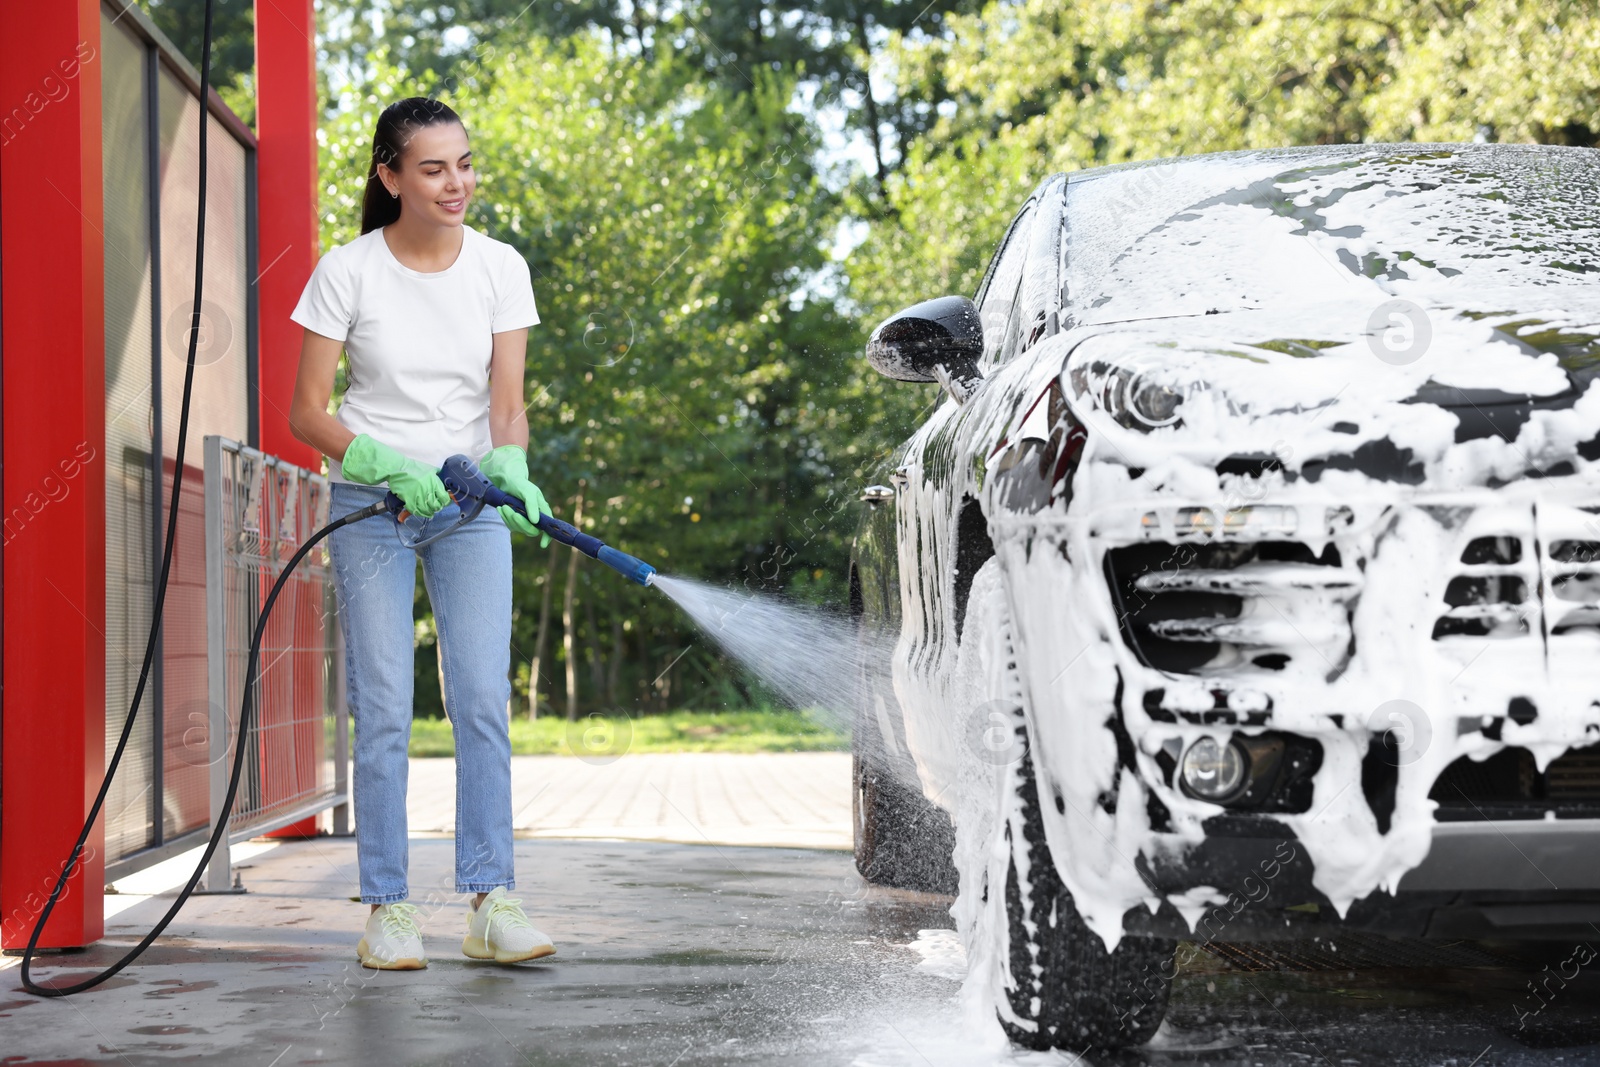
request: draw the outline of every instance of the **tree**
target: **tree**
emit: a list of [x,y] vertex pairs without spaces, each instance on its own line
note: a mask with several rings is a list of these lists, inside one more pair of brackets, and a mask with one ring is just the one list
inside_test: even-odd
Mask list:
[[976,15],[954,16],[940,39],[898,36],[887,52],[903,97],[937,83],[950,98],[929,130],[908,148],[907,161],[887,184],[887,198],[899,219],[878,224],[850,264],[853,297],[875,313],[940,292],[971,292],[1006,222],[1038,180],[1050,173],[1125,161],[1249,147],[1364,141],[1521,141],[1595,145],[1600,137],[1600,9],[1586,0],[1153,0],[1076,0],[1069,2],[990,2]]
[[[254,34],[254,0],[214,0],[212,33],[213,38],[210,81],[229,108],[245,122],[253,125],[255,117]],[[201,67],[205,5],[194,0],[139,0],[140,5],[155,24],[199,71]]]
[[[580,34],[597,33],[620,53],[648,57],[670,53],[716,83],[739,94],[756,90],[758,73],[780,73],[803,84],[815,103],[839,105],[849,127],[865,136],[874,155],[878,180],[882,180],[899,160],[896,148],[924,131],[941,96],[938,83],[919,84],[889,98],[876,99],[867,80],[890,33],[935,39],[944,36],[949,15],[978,10],[981,0],[825,0],[805,5],[779,5],[760,0],[674,3],[608,0],[559,0],[528,5],[524,0],[457,0],[452,4],[420,5],[401,0],[324,0],[323,9],[331,51],[358,69],[381,50],[414,70],[447,79],[479,44],[536,35],[559,40]],[[801,123],[790,131],[802,135],[812,132]]]
[[[808,120],[787,110],[794,81],[774,72],[756,72],[754,89],[735,92],[669,52],[644,57],[591,30],[556,42],[528,37],[503,50],[487,42],[441,86],[439,76],[392,65],[383,50],[373,53],[374,80],[322,130],[323,247],[355,237],[376,112],[398,96],[435,91],[464,117],[480,176],[470,224],[515,246],[530,262],[542,323],[531,331],[527,366],[531,469],[559,513],[585,482],[584,529],[675,574],[842,600],[850,523],[837,501],[859,487],[874,408],[856,401],[866,392],[858,323],[840,314],[822,284],[830,267],[825,245],[838,220],[838,198],[823,185],[809,152],[791,147],[792,130]],[[706,671],[700,695],[742,685],[659,593],[629,588],[625,597],[580,580],[567,621],[574,655],[589,663],[616,657],[621,617],[617,700],[627,708],[652,697],[652,682],[688,646],[676,672]],[[535,655],[536,582],[551,555],[520,539],[514,548],[520,609],[514,627],[515,659],[525,664]],[[597,710],[612,671],[575,671],[583,710]],[[620,581],[604,570],[595,583]]]

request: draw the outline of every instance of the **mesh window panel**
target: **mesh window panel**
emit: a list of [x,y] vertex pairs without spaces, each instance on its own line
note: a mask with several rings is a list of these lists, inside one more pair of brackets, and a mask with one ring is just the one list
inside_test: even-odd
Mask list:
[[[105,586],[106,754],[108,760],[120,735],[136,683],[148,636],[153,586],[153,544],[151,308],[152,290],[149,224],[145,45],[124,28],[102,16],[102,37],[105,337]],[[147,688],[133,734],[106,804],[105,857],[111,862],[154,843],[153,695]]]
[[[324,772],[325,732],[329,690],[328,673],[332,634],[326,616],[331,579],[325,542],[310,554],[287,585],[268,624],[263,650],[271,666],[263,672],[260,686],[259,749],[261,783],[260,808],[263,815],[291,810],[331,794],[333,776]],[[293,551],[328,520],[326,491],[323,484],[281,472],[270,481],[270,496],[266,501],[278,539],[274,562],[260,580],[264,589]]]
[[[235,831],[261,826],[333,796],[337,782],[329,733],[336,725],[337,664],[334,659],[334,602],[330,561],[325,541],[308,554],[284,588],[264,632],[256,697],[256,724],[247,739],[244,772],[232,819]],[[286,560],[329,518],[327,482],[288,465],[267,465],[256,450],[223,450],[218,486],[222,519],[224,627],[230,736],[237,734],[239,698],[243,692],[248,646],[264,600]]]
[[[208,818],[209,719],[205,587],[203,437],[214,433],[243,442],[248,436],[245,150],[218,121],[207,114],[208,184],[203,297],[175,554],[164,617],[164,810],[168,837],[205,825]],[[193,310],[195,225],[198,195],[199,101],[164,67],[159,73],[161,266],[163,495],[169,492],[174,477],[183,381]]]

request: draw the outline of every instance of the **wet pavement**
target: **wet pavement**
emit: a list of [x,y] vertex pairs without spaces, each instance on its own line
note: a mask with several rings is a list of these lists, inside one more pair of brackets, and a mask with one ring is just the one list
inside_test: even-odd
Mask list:
[[[511,762],[514,828],[520,836],[534,838],[617,839],[813,848],[851,849],[851,792],[852,756],[847,752],[795,752],[791,753],[630,753],[622,757],[513,756]],[[408,826],[412,832],[453,832],[455,825],[455,760],[412,758],[409,765]]]
[[[100,988],[67,1000],[37,1000],[22,991],[15,966],[0,972],[0,1062],[148,1063],[187,1059],[278,1067],[313,1062],[380,1064],[831,1064],[873,1067],[1072,1063],[1071,1054],[1011,1053],[998,1044],[998,1028],[962,1016],[953,934],[930,932],[951,926],[945,899],[863,887],[847,852],[632,842],[519,840],[520,897],[560,950],[549,960],[507,967],[467,960],[458,953],[466,906],[449,888],[454,845],[448,838],[412,840],[413,900],[420,908],[431,965],[423,972],[368,972],[353,957],[365,910],[354,902],[354,843],[327,838],[283,844],[244,862],[245,895],[195,898],[145,958]],[[1352,941],[1339,956],[1314,947],[1186,953],[1160,1048],[1085,1057],[1094,1064],[1359,1064],[1410,1065],[1573,1064],[1600,1062],[1600,958],[1580,967],[1563,946],[1536,960],[1522,946],[1411,946]],[[158,896],[115,915],[106,944],[35,972],[74,978],[133,941],[166,901]]]

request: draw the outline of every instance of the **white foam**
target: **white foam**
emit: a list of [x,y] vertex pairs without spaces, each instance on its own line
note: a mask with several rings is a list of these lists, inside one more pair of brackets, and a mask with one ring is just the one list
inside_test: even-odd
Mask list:
[[[1167,708],[1194,710],[1213,685],[1238,682],[1240,664],[1226,655],[1186,679],[1141,667],[1125,647],[1102,567],[1106,545],[1136,543],[1146,511],[1188,505],[1227,510],[1251,503],[1293,508],[1300,525],[1291,539],[1361,562],[1355,609],[1315,590],[1272,605],[1271,624],[1302,641],[1283,671],[1254,671],[1235,711],[1272,705],[1270,727],[1316,738],[1324,753],[1308,811],[1281,815],[1315,865],[1314,884],[1342,914],[1354,901],[1397,886],[1431,848],[1434,780],[1455,759],[1523,745],[1541,762],[1600,737],[1600,635],[1575,634],[1547,661],[1538,617],[1526,636],[1434,639],[1431,632],[1466,541],[1510,532],[1528,543],[1599,539],[1600,467],[1575,455],[1576,444],[1600,437],[1600,388],[1566,408],[1534,412],[1513,437],[1455,442],[1457,416],[1440,407],[1406,402],[1428,383],[1550,396],[1570,387],[1555,357],[1517,340],[1515,322],[1528,318],[1575,333],[1600,333],[1600,288],[1560,264],[1593,262],[1595,178],[1539,186],[1569,199],[1574,223],[1550,239],[1503,251],[1491,244],[1502,202],[1445,196],[1426,178],[1461,179],[1459,163],[1443,158],[1402,177],[1381,160],[1283,180],[1281,190],[1295,210],[1320,215],[1314,225],[1220,198],[1213,164],[1110,176],[1074,186],[1068,287],[1078,324],[998,369],[964,406],[948,400],[913,436],[898,510],[904,622],[893,675],[922,788],[955,816],[960,893],[952,910],[970,961],[964,997],[975,1020],[1003,1005],[1008,976],[1003,881],[1012,858],[999,827],[1017,817],[1006,768],[985,762],[959,730],[965,710],[1023,694],[1040,797],[1046,842],[1085,922],[1113,949],[1129,908],[1159,906],[1135,861],[1164,861],[1204,838],[1203,822],[1220,809],[1164,788],[1171,828],[1153,829],[1144,795],[1165,777],[1153,758],[1162,743],[1229,729],[1152,719],[1146,694],[1171,688]],[[1029,435],[1024,419],[1055,380],[1090,435],[1069,487],[1075,503],[1019,513],[1005,505],[999,472]],[[1117,424],[1073,379],[1096,364],[1133,368],[1183,394],[1182,425],[1145,432]],[[1418,708],[1386,833],[1361,792],[1361,764],[1371,738],[1390,728],[1395,700]],[[963,496],[980,500],[997,553],[972,581],[963,640],[955,640],[954,536]],[[1397,296],[1424,308],[1430,343],[1409,363],[1373,334],[1372,319]],[[1423,484],[1330,468],[1304,476],[1306,461],[1351,455],[1364,446],[1409,449]],[[1489,739],[1470,724],[1504,713],[1515,696],[1531,699],[1539,718]],[[1224,884],[1176,895],[1169,901],[1189,923],[1241,888]],[[1237,454],[1278,454],[1287,470],[1248,480],[1216,469]],[[1286,172],[1284,159],[1267,154],[1227,178],[1243,185]],[[1112,721],[1121,718],[1137,750],[1138,776],[1121,773]],[[1317,354],[1258,347],[1284,339],[1315,341]],[[1335,529],[1322,524],[1328,507],[1349,508],[1349,521]],[[1570,463],[1572,474],[1523,478],[1555,462]],[[1357,268],[1373,256],[1389,265],[1370,277]],[[1355,657],[1343,664],[1344,628],[1354,637]],[[1528,589],[1549,579],[1528,562]],[[1551,614],[1571,607],[1546,596]]]
[[1034,1052],[1013,1047],[990,1016],[987,1024],[976,1027],[957,1011],[934,1016],[916,1016],[888,1021],[863,1036],[868,1048],[851,1059],[852,1067],[1069,1067],[1090,1062],[1066,1051]]
[[[1509,534],[1546,546],[1559,539],[1599,540],[1600,466],[1576,455],[1577,444],[1600,438],[1600,389],[1590,387],[1574,405],[1533,412],[1514,435],[1456,442],[1457,415],[1412,399],[1427,384],[1553,396],[1571,385],[1557,358],[1519,339],[1520,320],[1569,333],[1600,333],[1600,289],[1576,271],[1593,267],[1600,185],[1590,158],[1503,147],[1471,159],[1357,160],[1321,167],[1275,153],[1123,171],[1072,186],[1067,328],[998,369],[964,405],[947,400],[912,438],[897,511],[903,627],[892,643],[892,679],[916,780],[954,818],[960,891],[952,909],[965,960],[960,1020],[930,1022],[912,1059],[901,1034],[858,1063],[1071,1063],[1070,1058],[1018,1058],[995,1019],[1010,981],[1004,886],[1012,862],[1027,893],[1027,855],[1013,856],[1001,828],[1020,825],[1013,767],[973,741],[972,715],[994,707],[1025,707],[1044,825],[1049,851],[1086,924],[1114,949],[1128,909],[1170,903],[1189,924],[1246,888],[1219,884],[1160,898],[1140,875],[1139,861],[1178,861],[1219,808],[1168,789],[1154,757],[1164,744],[1227,731],[1180,718],[1249,674],[1228,705],[1239,713],[1271,707],[1269,727],[1317,739],[1324,753],[1308,811],[1277,815],[1315,865],[1314,884],[1342,914],[1354,901],[1397,886],[1431,848],[1434,779],[1457,757],[1486,758],[1510,744],[1529,748],[1541,767],[1568,748],[1600,739],[1600,632],[1574,634],[1547,658],[1542,618],[1521,636],[1434,639],[1432,630],[1466,541]],[[1187,505],[1228,510],[1259,503],[1294,510],[1297,539],[1317,554],[1332,546],[1361,582],[1355,601],[1315,589],[1251,606],[1301,645],[1280,672],[1250,671],[1225,642],[1215,661],[1186,677],[1143,668],[1126,648],[1102,567],[1107,546],[1138,542],[1143,514]],[[851,714],[889,643],[818,615],[753,601],[746,606],[664,579],[664,587],[766,680],[797,701]],[[1017,511],[1000,491],[1053,383],[1090,433],[1068,489],[1074,504]],[[1121,426],[1080,383],[1112,365],[1179,392],[1182,424],[1148,431]],[[1392,728],[1395,701],[1415,706],[1389,828],[1382,830],[1360,787],[1369,740]],[[972,579],[961,640],[955,628],[956,519],[966,496],[980,501],[996,552]],[[1408,450],[1417,477],[1386,480],[1331,463],[1312,477],[1308,461],[1349,458],[1363,448]],[[1497,244],[1507,210],[1542,218],[1567,212],[1560,229],[1508,249]],[[1522,166],[1539,180],[1480,189],[1563,201],[1559,209],[1455,192]],[[954,945],[925,931],[912,946],[928,969],[956,977]],[[1487,737],[1479,728],[1521,695],[1535,703],[1538,719]],[[1410,338],[1394,348],[1385,309],[1400,298],[1423,310]],[[1274,454],[1285,469],[1252,478],[1217,471],[1224,458]],[[1115,721],[1134,743],[1137,775],[1121,772]],[[1157,832],[1145,800],[1157,787],[1171,825]],[[1557,615],[1576,606],[1548,596],[1533,609]],[[1151,718],[1147,695],[1177,714]],[[1528,562],[1530,590],[1551,578]],[[1525,478],[1561,462],[1571,473]],[[1357,651],[1345,664],[1346,628]]]
[[906,946],[921,957],[917,968],[940,977],[959,981],[965,978],[967,971],[966,951],[957,932],[952,929],[926,929],[918,931],[918,938]]

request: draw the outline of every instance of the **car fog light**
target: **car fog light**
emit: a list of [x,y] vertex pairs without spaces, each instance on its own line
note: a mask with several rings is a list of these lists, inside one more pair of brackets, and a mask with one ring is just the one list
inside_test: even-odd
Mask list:
[[1186,507],[1178,509],[1175,519],[1175,532],[1181,536],[1186,534],[1208,536],[1212,535],[1216,528],[1216,515],[1209,507]]
[[1261,535],[1289,535],[1295,532],[1298,518],[1295,508],[1287,506],[1268,506],[1257,505],[1231,509],[1225,514],[1223,524],[1225,533],[1251,533]]
[[1221,513],[1220,522],[1217,512],[1208,507],[1187,507],[1178,509],[1174,518],[1175,533],[1180,535],[1211,537],[1219,533],[1226,536],[1263,537],[1292,535],[1298,526],[1298,515],[1295,508],[1289,506],[1267,505],[1255,505],[1227,509]]
[[1248,767],[1248,756],[1239,745],[1232,742],[1222,742],[1213,737],[1203,736],[1191,744],[1184,755],[1181,765],[1182,782],[1190,794],[1200,799],[1218,803],[1225,802],[1238,794],[1245,783]]

